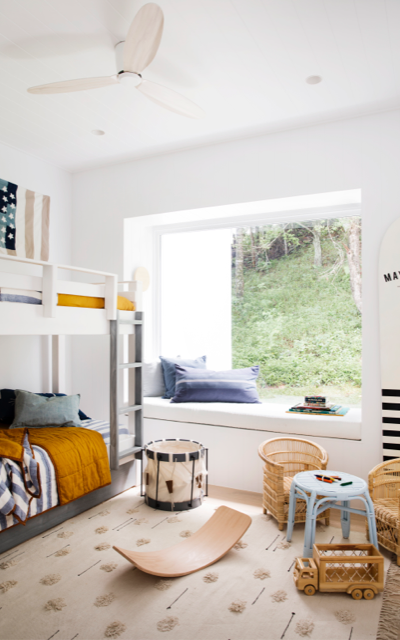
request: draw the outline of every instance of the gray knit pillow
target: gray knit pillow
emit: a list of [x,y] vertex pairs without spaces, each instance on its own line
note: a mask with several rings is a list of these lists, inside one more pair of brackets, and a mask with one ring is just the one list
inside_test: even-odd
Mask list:
[[78,394],[71,396],[42,397],[30,392],[16,389],[15,414],[14,420],[9,429],[25,427],[35,428],[52,427],[78,427],[82,425],[78,413],[79,409],[80,395]]

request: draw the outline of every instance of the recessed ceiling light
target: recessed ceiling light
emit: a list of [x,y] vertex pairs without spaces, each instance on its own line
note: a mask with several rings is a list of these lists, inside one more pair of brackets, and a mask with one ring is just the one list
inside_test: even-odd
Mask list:
[[317,75],[313,75],[306,78],[306,83],[311,84],[311,85],[318,84],[322,81],[322,77]]
[[96,136],[101,136],[105,135],[105,132],[103,130],[97,129],[95,129],[91,131],[92,134]]

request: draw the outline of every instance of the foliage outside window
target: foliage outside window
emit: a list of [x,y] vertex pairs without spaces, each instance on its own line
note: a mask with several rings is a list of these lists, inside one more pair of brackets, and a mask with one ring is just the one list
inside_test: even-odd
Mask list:
[[259,390],[262,398],[272,398],[283,395],[299,397],[311,393],[321,393],[342,404],[357,406],[361,401],[361,333],[362,323],[361,256],[361,218],[350,217],[240,228],[235,230],[232,246],[232,351],[234,368],[260,364]]

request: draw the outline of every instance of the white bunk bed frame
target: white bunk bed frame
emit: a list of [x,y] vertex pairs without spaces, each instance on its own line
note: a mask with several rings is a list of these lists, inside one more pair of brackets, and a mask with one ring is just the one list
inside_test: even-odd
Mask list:
[[[15,302],[0,303],[0,335],[49,335],[52,369],[52,393],[66,392],[63,388],[65,357],[63,346],[63,335],[110,335],[110,463],[112,484],[97,490],[66,505],[59,506],[28,520],[25,526],[18,525],[0,532],[0,554],[5,551],[39,534],[137,484],[137,472],[135,460],[142,460],[142,326],[143,322],[142,305],[142,283],[133,281],[118,283],[116,274],[4,255],[0,255],[0,287],[38,291],[42,291],[42,304],[26,304]],[[57,306],[58,293],[86,296],[101,297],[105,299],[105,309]],[[127,450],[119,451],[119,418],[120,414],[127,414],[129,430],[135,437],[134,446]],[[85,274],[104,279],[103,283],[90,284],[58,278],[60,270]],[[119,402],[119,374],[120,370],[129,370],[129,393],[128,406]],[[11,272],[16,262],[30,267],[42,267],[42,275],[23,275]],[[135,311],[117,311],[118,292],[135,303]],[[119,357],[123,350],[120,336],[127,335],[129,362],[121,362]]]

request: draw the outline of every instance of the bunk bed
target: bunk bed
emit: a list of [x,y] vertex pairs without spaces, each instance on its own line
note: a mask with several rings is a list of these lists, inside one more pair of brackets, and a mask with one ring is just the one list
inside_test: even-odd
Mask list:
[[[62,394],[65,365],[64,335],[108,335],[110,339],[110,412],[109,423],[89,419],[81,422],[81,426],[101,434],[106,445],[112,482],[66,504],[59,504],[54,471],[44,449],[36,446],[31,447],[43,473],[47,469],[46,481],[51,485],[47,502],[43,499],[39,505],[32,500],[28,519],[23,525],[9,519],[0,532],[0,554],[25,541],[102,502],[136,484],[138,476],[136,460],[141,460],[142,442],[142,328],[143,320],[140,282],[119,282],[115,274],[33,260],[0,254],[0,290],[9,292],[0,303],[0,336],[29,335],[48,336],[51,366],[52,394]],[[122,385],[119,374],[123,370],[128,378],[129,397],[127,404],[120,401]],[[67,272],[69,278],[79,274],[85,279],[102,280],[93,284],[60,277]],[[121,306],[119,295],[132,303],[133,310],[117,309]],[[127,425],[120,427],[120,414],[128,416]],[[0,471],[5,459],[0,457]],[[97,299],[96,308],[89,303]],[[60,306],[67,297],[67,306]],[[73,306],[75,300],[80,304],[85,306]],[[129,362],[124,361],[127,352]]]

